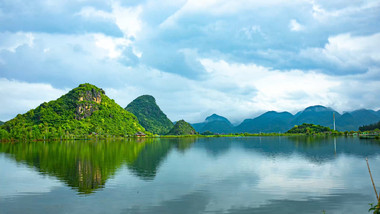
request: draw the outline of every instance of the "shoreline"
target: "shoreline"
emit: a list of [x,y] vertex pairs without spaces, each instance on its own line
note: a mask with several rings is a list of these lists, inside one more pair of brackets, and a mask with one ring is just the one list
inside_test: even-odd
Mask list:
[[119,137],[113,136],[85,136],[64,138],[64,137],[60,138],[56,138],[50,139],[49,138],[43,139],[20,139],[0,140],[1,143],[30,142],[43,142],[66,141],[70,141],[74,140],[81,141],[87,141],[110,140],[124,140],[128,139],[129,140],[158,139],[181,138],[213,138],[246,137],[290,137],[358,137],[362,139],[379,139],[380,136],[376,135],[377,136],[364,137],[367,135],[362,135],[355,132],[354,134],[347,134],[343,132],[339,132],[337,133],[328,133],[308,134],[294,133],[290,134],[286,133],[263,133],[251,134],[247,133],[241,134],[227,134],[205,135],[158,135],[138,137],[134,136],[123,137],[117,136]]

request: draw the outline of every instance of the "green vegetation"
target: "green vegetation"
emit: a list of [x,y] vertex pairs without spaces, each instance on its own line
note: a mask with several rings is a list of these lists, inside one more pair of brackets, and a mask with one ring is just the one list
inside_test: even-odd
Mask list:
[[87,141],[79,143],[76,141],[67,141],[65,142],[52,142],[44,143],[40,142],[32,143],[0,143],[0,152],[10,154],[19,162],[25,163],[29,166],[35,168],[42,173],[57,177],[59,180],[63,181],[69,186],[75,189],[82,194],[88,194],[99,188],[103,188],[106,180],[113,176],[118,168],[120,168],[124,162],[132,163],[136,160],[138,155],[145,146],[143,143],[125,142],[121,143],[113,142],[96,143]]
[[197,134],[197,133],[193,127],[188,123],[183,120],[179,120],[174,126],[167,134],[168,135],[193,135]]
[[210,131],[206,131],[202,133],[200,134],[202,135],[214,135],[214,133]]
[[359,131],[363,132],[366,131],[375,131],[377,128],[379,131],[380,127],[380,121],[378,122],[373,124],[367,125],[366,125],[359,127]]
[[367,139],[380,139],[380,121],[374,124],[366,125],[359,127],[359,131],[361,132],[359,136],[360,138]]
[[53,176],[62,181],[67,185],[79,192],[79,194],[90,194],[104,187],[106,181],[114,176],[118,169],[124,165],[130,169],[132,173],[144,180],[153,180],[162,162],[173,148],[182,152],[189,148],[195,140],[190,138],[185,140],[173,139],[135,138],[121,141],[72,141],[52,142],[0,143],[0,153],[9,154],[9,157],[15,159],[18,163],[25,164],[30,167],[45,175]]
[[375,204],[371,203],[368,205],[370,205],[370,209],[367,211],[372,213],[375,214],[380,214],[380,202],[377,203],[379,204]]
[[50,139],[71,139],[86,138],[90,136],[115,136],[120,137],[133,136],[136,132],[141,131],[145,132],[145,130],[138,122],[137,118],[131,113],[125,110],[105,95],[103,90],[90,84],[83,84],[54,101],[46,102],[22,115],[18,115],[13,119],[0,126],[0,139],[5,140],[27,140]]
[[130,103],[125,109],[130,112],[134,114],[137,118],[139,122],[146,130],[155,134],[166,134],[173,126],[173,124],[168,118],[161,110],[157,104],[154,97],[149,95],[144,95],[137,98]]
[[286,133],[291,134],[303,134],[310,135],[327,134],[340,134],[340,132],[335,131],[327,127],[323,127],[325,126],[310,124],[304,123],[301,125],[295,126],[291,129],[286,132]]

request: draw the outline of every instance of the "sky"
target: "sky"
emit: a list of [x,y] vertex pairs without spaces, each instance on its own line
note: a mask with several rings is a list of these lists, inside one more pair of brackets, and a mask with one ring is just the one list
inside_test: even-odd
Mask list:
[[31,1],[13,0],[0,0],[0,121],[6,121],[33,108],[44,102],[56,99],[82,83],[90,83],[104,89],[107,95],[123,107],[140,95],[149,94],[154,96],[159,106],[173,122],[182,118],[190,122],[199,122],[215,112],[237,123],[270,110],[296,112],[312,105],[324,105],[341,112],[364,108],[378,110],[380,105],[380,0],[268,0],[264,1],[254,0],[175,0],[127,0],[35,0]]

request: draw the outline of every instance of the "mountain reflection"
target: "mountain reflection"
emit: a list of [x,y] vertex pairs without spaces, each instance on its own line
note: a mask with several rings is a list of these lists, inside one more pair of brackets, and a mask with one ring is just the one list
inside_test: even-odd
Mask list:
[[230,150],[236,148],[241,148],[246,151],[257,152],[261,153],[267,156],[289,156],[296,153],[311,161],[311,162],[320,163],[336,158],[336,155],[343,154],[348,154],[363,158],[373,156],[380,153],[380,145],[379,141],[369,139],[368,140],[350,137],[319,137],[297,136],[292,137],[248,137],[207,139],[198,139],[196,146],[206,150],[210,156],[216,157],[221,156]]
[[[170,139],[166,140],[152,139],[139,139],[138,141],[132,140],[122,142],[114,141],[101,141],[97,142],[81,141],[48,142],[18,143],[0,143],[0,152],[8,154],[19,163],[23,163],[43,174],[54,176],[82,194],[88,194],[92,193],[98,189],[103,188],[107,180],[115,175],[116,171],[124,164],[136,175],[142,179],[147,180],[153,180],[160,165],[172,148],[181,148],[181,150],[188,148],[183,146],[184,142],[171,142]],[[194,139],[190,142],[185,143],[185,145],[193,143]]]
[[246,138],[195,138],[151,139],[147,138],[123,141],[82,141],[15,143],[0,143],[0,153],[4,153],[17,162],[24,164],[43,174],[56,177],[70,187],[76,190],[80,194],[90,194],[104,187],[107,180],[113,177],[122,166],[126,166],[135,175],[142,180],[153,181],[159,169],[173,149],[183,154],[190,148],[206,151],[210,158],[216,159],[234,149],[242,149],[249,153],[260,153],[267,157],[289,156],[293,154],[298,154],[314,163],[323,163],[335,158],[342,153],[362,158],[379,154],[380,142],[372,140],[360,140],[356,138],[347,138],[341,137],[337,138],[295,137],[248,137]]

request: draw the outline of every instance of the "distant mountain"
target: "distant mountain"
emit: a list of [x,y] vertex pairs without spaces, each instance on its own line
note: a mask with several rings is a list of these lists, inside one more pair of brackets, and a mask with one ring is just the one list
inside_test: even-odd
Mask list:
[[333,128],[333,115],[335,112],[335,117],[336,119],[340,117],[341,115],[333,109],[319,105],[315,105],[317,106],[312,106],[308,107],[303,111],[298,114],[292,121],[291,124],[294,125],[299,125],[305,123],[314,124],[324,126],[331,128]]
[[223,121],[231,124],[229,120],[226,118],[222,116],[215,114],[213,114],[209,116],[205,119],[206,120],[204,121],[209,123],[210,122],[219,121]]
[[167,134],[168,135],[192,135],[196,134],[196,132],[194,128],[188,123],[183,120],[179,120],[181,121],[177,121],[175,125],[173,127]]
[[4,124],[4,122],[0,121],[0,125]]
[[289,125],[294,117],[291,113],[287,112],[281,112],[269,111],[253,119],[247,119],[245,120],[239,125],[235,128],[236,132],[241,132],[256,133],[262,132],[266,133],[275,132],[284,132],[288,130],[293,126]]
[[347,112],[342,115],[330,108],[319,105],[308,107],[304,110],[297,113],[294,116],[287,112],[278,113],[273,111],[267,112],[253,119],[246,119],[241,124],[236,127],[234,132],[246,132],[250,133],[269,132],[284,132],[296,125],[300,125],[304,123],[319,125],[328,127],[333,129],[333,114],[335,114],[336,129],[340,131],[350,131],[352,130],[357,131],[359,127],[367,124],[371,124],[380,121],[379,111],[377,111],[362,109],[350,112]]
[[166,134],[173,126],[173,124],[168,118],[162,111],[156,103],[155,97],[148,95],[144,95],[137,98],[127,105],[126,110],[134,114],[137,118],[142,126],[148,131],[157,134]]
[[137,132],[141,131],[145,132],[145,130],[138,122],[137,118],[131,113],[125,110],[108,97],[103,90],[93,85],[86,83],[70,91],[58,99],[47,103],[43,103],[35,109],[33,109],[6,122],[0,128],[0,139],[46,139],[50,138],[52,139],[82,137],[92,134],[101,135],[113,135],[120,136],[133,135]]
[[232,133],[234,128],[233,126],[227,118],[220,116],[216,114],[212,114],[212,115],[206,118],[204,122],[200,123],[192,124],[192,125],[195,129],[197,132],[202,133],[208,131],[215,133]]
[[353,115],[348,112],[345,112],[340,118],[336,120],[336,129],[339,130],[348,131],[355,130],[355,132],[358,128],[356,120]]
[[364,109],[360,109],[360,110],[353,111],[348,113],[344,113],[341,117],[336,120],[338,130],[358,130],[359,127],[365,125],[371,124],[380,121],[380,115],[378,115],[376,111]]

